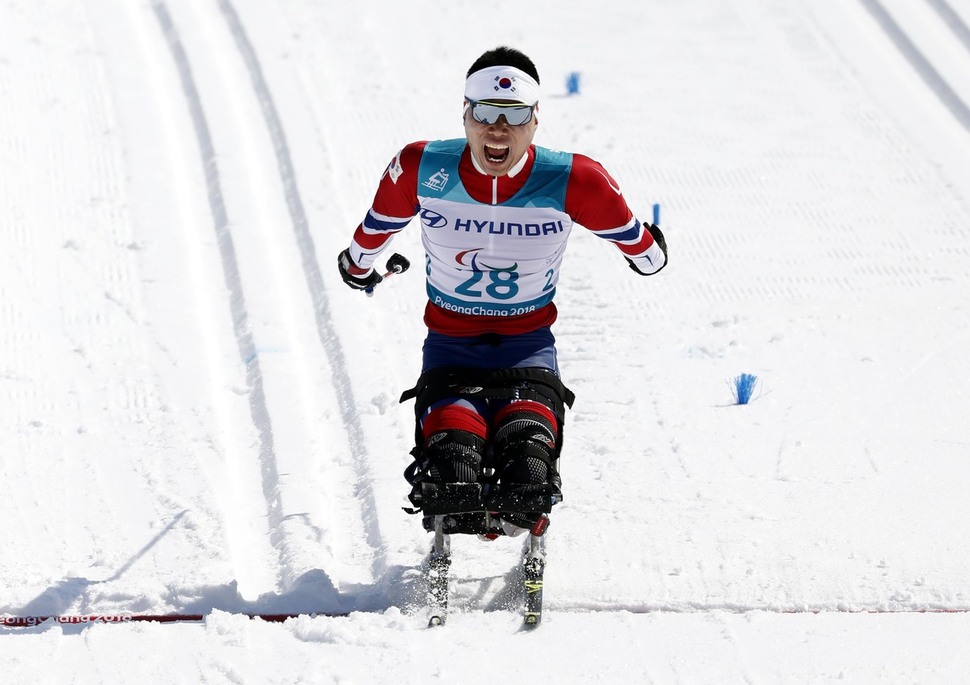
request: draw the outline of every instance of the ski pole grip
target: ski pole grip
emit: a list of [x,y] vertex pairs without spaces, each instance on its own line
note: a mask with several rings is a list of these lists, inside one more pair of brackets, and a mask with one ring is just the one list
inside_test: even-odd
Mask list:
[[393,273],[399,274],[404,272],[410,267],[410,263],[408,259],[399,253],[394,253],[389,259],[386,266],[388,274]]
[[[386,271],[381,278],[386,279],[395,274],[399,274],[404,272],[410,267],[410,263],[408,259],[399,253],[394,253],[389,259],[385,267]],[[376,285],[365,289],[365,292],[369,298],[373,296]]]

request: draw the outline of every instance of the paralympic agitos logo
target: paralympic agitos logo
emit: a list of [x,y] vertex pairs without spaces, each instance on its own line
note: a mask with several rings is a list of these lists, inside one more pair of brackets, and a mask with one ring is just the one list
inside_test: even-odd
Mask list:
[[515,262],[512,266],[502,267],[497,267],[478,262],[478,252],[484,248],[473,248],[458,253],[455,258],[456,262],[462,266],[470,266],[474,272],[478,272],[486,270],[497,272],[515,272],[519,266]]

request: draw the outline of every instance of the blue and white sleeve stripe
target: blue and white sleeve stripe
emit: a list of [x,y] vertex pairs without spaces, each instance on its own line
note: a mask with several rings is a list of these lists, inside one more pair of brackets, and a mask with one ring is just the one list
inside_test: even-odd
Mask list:
[[371,208],[367,213],[363,221],[362,225],[365,232],[370,234],[395,233],[403,229],[410,221],[413,217],[400,218],[383,215],[376,212]]
[[626,244],[634,244],[640,241],[642,236],[642,228],[640,223],[634,216],[629,223],[616,228],[594,231],[597,236],[615,243]]

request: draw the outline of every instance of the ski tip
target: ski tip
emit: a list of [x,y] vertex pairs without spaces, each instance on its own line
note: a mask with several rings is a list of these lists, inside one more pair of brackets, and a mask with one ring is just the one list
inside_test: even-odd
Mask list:
[[534,612],[527,612],[524,616],[524,627],[529,629],[537,627],[539,625],[541,618],[541,614]]
[[443,626],[445,621],[443,616],[434,615],[436,616],[431,616],[428,623],[428,627],[431,628],[441,626]]

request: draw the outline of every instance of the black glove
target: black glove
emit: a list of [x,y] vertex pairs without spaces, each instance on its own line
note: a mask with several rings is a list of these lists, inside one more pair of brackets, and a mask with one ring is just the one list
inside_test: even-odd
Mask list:
[[652,224],[647,225],[647,229],[655,241],[661,249],[666,259],[667,255],[667,248],[664,236],[658,226]]
[[349,249],[346,249],[338,255],[338,268],[343,282],[353,289],[364,290],[374,287],[382,281],[383,277],[379,274],[373,268],[362,274],[355,274],[351,271],[360,271],[360,268],[354,264],[349,255]]
[[657,273],[666,266],[667,256],[667,248],[664,236],[658,226],[650,224],[645,226],[663,253],[665,258],[664,266],[651,274],[646,274],[638,269],[634,262],[628,258],[627,259],[630,268],[640,275],[651,275]]

